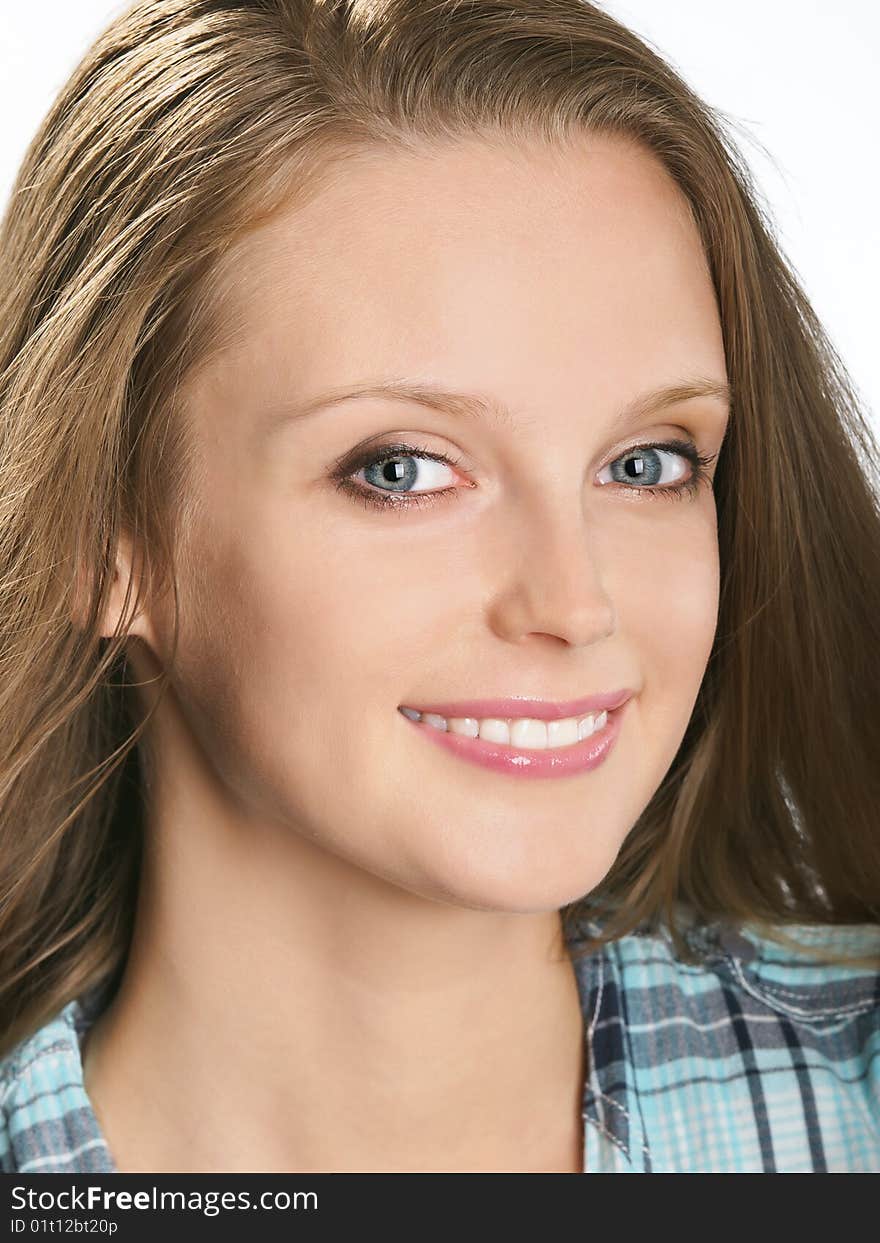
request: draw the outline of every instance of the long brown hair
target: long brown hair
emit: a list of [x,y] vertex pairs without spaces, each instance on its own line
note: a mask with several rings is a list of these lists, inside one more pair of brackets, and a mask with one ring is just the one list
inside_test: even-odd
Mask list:
[[640,143],[658,156],[692,207],[716,289],[734,405],[715,480],[722,581],[718,633],[689,727],[670,769],[597,890],[561,911],[565,927],[605,911],[599,942],[665,920],[685,958],[689,950],[674,927],[676,910],[767,925],[876,923],[880,917],[880,524],[879,449],[854,388],[777,244],[743,160],[721,121],[647,45],[595,5],[568,0],[138,0],[99,36],[56,99],[24,157],[0,231],[0,1051],[6,1052],[76,995],[124,971],[139,884],[146,774],[138,741],[150,717],[138,719],[126,680],[125,629],[100,637],[120,533],[130,531],[144,548],[147,590],[172,589],[192,491],[180,385],[235,329],[222,310],[224,286],[243,236],[319,183],[332,161],[365,143],[419,146],[464,132],[566,139],[588,130]]

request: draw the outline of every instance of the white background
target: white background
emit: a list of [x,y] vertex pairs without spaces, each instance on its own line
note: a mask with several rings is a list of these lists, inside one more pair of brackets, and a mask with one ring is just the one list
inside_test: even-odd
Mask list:
[[[731,126],[734,138],[754,172],[760,194],[768,204],[783,251],[792,264],[858,389],[874,425],[880,435],[880,318],[876,310],[880,280],[880,210],[878,70],[880,66],[880,5],[871,0],[737,0],[736,4],[705,0],[609,0],[601,6],[648,41]],[[5,207],[16,169],[37,126],[81,54],[112,17],[128,6],[103,0],[43,0],[27,5],[0,0],[0,211]]]

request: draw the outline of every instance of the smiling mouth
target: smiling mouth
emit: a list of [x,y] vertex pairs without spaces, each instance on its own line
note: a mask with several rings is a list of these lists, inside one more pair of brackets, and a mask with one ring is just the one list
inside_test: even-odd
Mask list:
[[413,708],[401,707],[400,711],[411,720],[424,723],[429,728],[470,739],[476,739],[517,750],[544,751],[562,750],[582,742],[604,731],[614,710],[603,710],[560,719],[546,720],[530,717],[447,717],[437,713],[423,712]]
[[454,758],[498,774],[516,778],[577,778],[590,773],[602,765],[615,748],[630,701],[626,700],[618,709],[606,709],[570,718],[543,719],[520,717],[499,717],[483,718],[449,717],[400,705],[399,710],[423,738]]

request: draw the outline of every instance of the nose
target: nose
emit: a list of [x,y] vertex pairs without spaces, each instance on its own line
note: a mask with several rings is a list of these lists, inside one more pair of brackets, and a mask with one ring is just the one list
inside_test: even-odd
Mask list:
[[616,612],[601,576],[599,550],[579,505],[546,496],[522,514],[522,521],[507,525],[504,534],[498,533],[506,550],[494,567],[500,574],[503,583],[491,600],[490,622],[494,631],[508,642],[523,643],[530,635],[541,634],[574,646],[592,644],[613,633],[617,625]]

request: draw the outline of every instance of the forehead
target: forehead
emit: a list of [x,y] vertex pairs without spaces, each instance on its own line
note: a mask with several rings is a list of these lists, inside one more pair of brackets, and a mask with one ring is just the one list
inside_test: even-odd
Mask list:
[[682,373],[724,374],[723,351],[713,286],[688,204],[655,155],[631,141],[585,134],[563,144],[470,137],[412,151],[367,147],[338,159],[315,193],[250,235],[236,251],[228,276],[237,347],[226,358],[228,381],[242,368],[268,399],[310,394],[348,379],[411,373],[464,388],[489,389],[514,406],[548,396],[569,401],[574,391],[611,402]]

